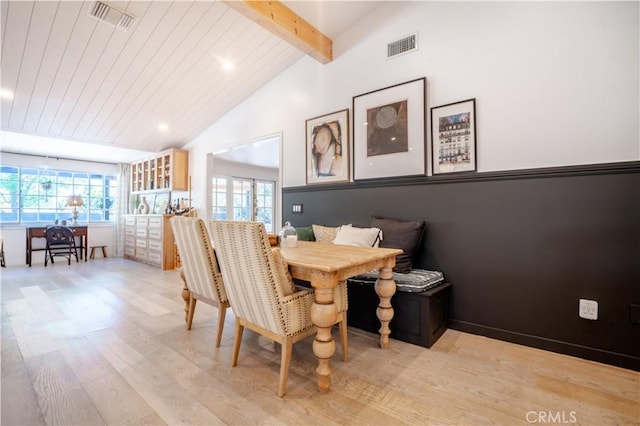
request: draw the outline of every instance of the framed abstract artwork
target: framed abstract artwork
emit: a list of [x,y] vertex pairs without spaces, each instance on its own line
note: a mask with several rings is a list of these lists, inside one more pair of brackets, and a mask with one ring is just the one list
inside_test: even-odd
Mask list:
[[476,131],[475,98],[431,108],[432,157],[433,175],[439,174],[476,171],[477,167],[476,142]]
[[426,79],[424,77],[353,97],[354,180],[370,179],[391,177],[424,175],[426,171],[426,115]]
[[306,184],[342,182],[350,182],[350,151],[349,128],[349,110],[346,109],[306,120]]

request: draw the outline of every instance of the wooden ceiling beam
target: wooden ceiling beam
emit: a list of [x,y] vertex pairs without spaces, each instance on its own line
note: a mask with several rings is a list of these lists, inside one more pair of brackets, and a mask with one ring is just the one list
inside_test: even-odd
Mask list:
[[325,65],[333,60],[332,47],[332,40],[318,30],[279,1],[222,0],[224,3],[269,31],[275,34]]

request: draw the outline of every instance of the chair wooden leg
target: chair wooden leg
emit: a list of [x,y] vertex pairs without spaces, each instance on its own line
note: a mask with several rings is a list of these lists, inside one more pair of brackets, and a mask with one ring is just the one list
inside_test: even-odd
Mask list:
[[216,347],[220,347],[226,313],[227,305],[222,303],[219,303],[218,308],[218,325],[217,330]]
[[339,329],[342,349],[343,361],[346,362],[348,361],[348,356],[347,325],[347,317],[346,312],[342,312],[342,319],[339,324]]
[[189,299],[189,303],[187,315],[186,328],[187,330],[191,330],[195,311],[196,304],[197,300],[193,297],[192,293],[189,293],[190,297]]
[[286,338],[281,344],[282,350],[281,360],[280,377],[278,391],[278,396],[283,397],[285,393],[287,384],[289,367],[291,362],[293,342],[292,338]]
[[238,366],[237,364],[239,353],[242,337],[244,326],[240,324],[240,322],[236,317],[235,326],[235,331],[233,348],[232,361],[232,367]]

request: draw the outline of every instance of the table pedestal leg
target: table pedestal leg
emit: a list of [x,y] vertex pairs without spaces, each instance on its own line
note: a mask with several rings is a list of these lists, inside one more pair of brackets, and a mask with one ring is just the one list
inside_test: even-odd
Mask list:
[[311,318],[317,329],[317,334],[313,343],[313,351],[319,362],[316,372],[318,375],[317,383],[320,392],[327,392],[330,387],[330,381],[331,369],[329,363],[330,359],[335,352],[335,342],[332,337],[331,330],[332,326],[336,323],[338,316],[337,308],[333,300],[333,289],[329,288],[315,288],[315,301],[311,308]]
[[380,346],[384,349],[388,348],[389,344],[389,335],[391,331],[389,327],[389,324],[394,315],[394,311],[391,305],[391,299],[396,290],[396,284],[393,278],[392,271],[392,267],[386,266],[380,269],[378,279],[375,285],[375,290],[381,300],[376,311],[377,316],[381,324],[379,331],[380,335]]
[[185,322],[188,322],[188,315],[190,299],[190,292],[187,287],[186,280],[183,270],[181,269],[179,273],[179,275],[182,280],[184,284],[184,286],[181,295],[185,303],[185,309],[184,307],[185,315]]

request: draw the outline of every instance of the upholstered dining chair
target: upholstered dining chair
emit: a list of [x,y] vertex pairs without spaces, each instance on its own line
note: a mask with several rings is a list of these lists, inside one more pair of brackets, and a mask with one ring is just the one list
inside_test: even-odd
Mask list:
[[171,218],[170,222],[182,264],[182,270],[189,293],[189,303],[187,311],[187,330],[191,330],[197,300],[199,300],[218,308],[218,322],[216,342],[216,347],[220,346],[224,325],[225,316],[229,303],[216,257],[205,222],[200,218],[176,216]]
[[67,258],[69,266],[70,265],[72,256],[75,256],[76,261],[78,262],[78,254],[75,242],[75,237],[72,229],[65,226],[56,226],[48,226],[45,231],[45,235],[46,243],[44,265],[46,267],[49,259],[54,264],[54,256],[61,256]]
[[228,296],[236,318],[232,362],[232,368],[237,366],[243,331],[246,327],[281,344],[281,361],[278,394],[281,398],[285,393],[293,344],[311,335],[315,334],[316,330],[310,318],[310,311],[313,300],[313,292],[299,288],[294,285],[285,263],[277,247],[271,248],[263,222],[240,222],[212,220],[209,225]]

